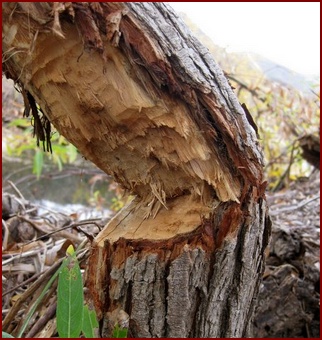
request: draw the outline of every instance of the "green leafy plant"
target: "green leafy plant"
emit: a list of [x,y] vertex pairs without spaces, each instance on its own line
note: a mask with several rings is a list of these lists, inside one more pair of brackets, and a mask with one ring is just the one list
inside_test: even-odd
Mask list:
[[[86,338],[91,338],[95,337],[95,329],[99,327],[96,315],[95,310],[90,310],[84,302],[82,277],[79,264],[74,250],[72,245],[70,245],[67,250],[67,258],[63,261],[59,273],[57,293],[57,310],[56,314],[57,322],[57,327],[58,333],[61,338],[78,338],[82,332]],[[128,329],[120,326],[117,323],[113,331],[113,338],[127,338]]]
[[78,153],[77,149],[56,131],[51,134],[52,153],[47,152],[43,152],[42,145],[37,146],[37,142],[33,135],[30,119],[22,118],[24,119],[19,118],[12,121],[8,124],[8,127],[13,128],[19,128],[20,131],[6,138],[6,151],[9,156],[14,157],[21,157],[22,155],[33,158],[33,173],[39,178],[41,174],[45,163],[51,163],[56,165],[60,171],[62,169],[64,164],[71,164],[77,159]]
[[87,305],[84,305],[83,312],[84,313],[83,320],[82,332],[86,338],[95,338],[96,336],[94,330],[99,327],[95,311],[89,309]]
[[[71,244],[67,250],[67,258],[64,259],[59,269],[54,274],[47,283],[41,293],[28,313],[21,328],[17,334],[17,338],[21,338],[33,315],[54,281],[58,278],[57,297],[57,304],[56,317],[58,334],[60,338],[78,338],[82,332],[86,338],[91,338],[95,337],[95,328],[98,328],[98,324],[95,311],[93,310],[89,310],[88,306],[84,304],[83,288],[82,277],[78,259],[77,259],[75,250]],[[11,338],[14,337],[5,332],[2,332],[2,338]]]
[[77,260],[75,252],[72,246],[68,246],[67,253],[68,257],[63,262],[62,267],[59,273],[57,293],[57,308],[56,312],[57,328],[58,333],[61,338],[78,338],[83,328],[84,302],[82,277],[78,261]]
[[59,273],[57,293],[57,308],[56,315],[58,335],[62,338],[78,338],[82,332],[86,338],[91,338],[95,337],[95,329],[99,327],[96,315],[95,310],[89,310],[88,306],[84,303],[83,287],[81,271],[73,246],[71,244],[67,250],[67,257],[63,262]]
[[[21,338],[35,312],[51,286],[58,276],[57,298],[56,321],[58,334],[60,338],[78,338],[82,333],[85,338],[96,338],[96,330],[99,326],[95,311],[90,309],[84,302],[82,275],[76,252],[71,244],[67,249],[66,253],[67,257],[63,260],[61,265],[47,283],[39,296],[29,311],[16,337]],[[128,328],[120,326],[116,324],[113,330],[112,338],[126,338],[128,333]],[[15,338],[6,332],[2,332],[2,338]]]
[[[84,305],[83,286],[80,268],[75,252],[72,245],[70,245],[67,250],[68,257],[63,261],[59,275],[57,293],[57,310],[56,314],[57,322],[57,327],[58,333],[61,338],[78,338],[82,332],[86,338],[91,338],[95,337],[95,328],[99,327],[95,311],[89,309],[87,305]],[[128,329],[120,327],[117,323],[113,331],[113,338],[127,338]]]

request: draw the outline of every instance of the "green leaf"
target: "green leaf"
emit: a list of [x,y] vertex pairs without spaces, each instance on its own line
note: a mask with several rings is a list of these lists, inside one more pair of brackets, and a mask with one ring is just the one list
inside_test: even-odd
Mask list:
[[95,338],[94,329],[99,327],[95,311],[93,310],[90,311],[87,305],[86,304],[84,307],[84,315],[82,331],[86,338]]
[[70,244],[67,249],[66,251],[66,255],[68,255],[72,256],[76,253],[75,252],[74,248],[72,244]]
[[128,329],[126,328],[121,328],[117,323],[114,329],[113,328],[113,333],[112,337],[115,338],[127,338]]
[[43,151],[39,149],[37,149],[34,157],[33,168],[33,173],[36,174],[37,178],[38,180],[40,176],[42,171],[43,165]]
[[2,338],[15,338],[13,336],[8,333],[4,332],[2,332]]
[[[83,323],[83,309],[84,302],[82,278],[80,268],[75,253],[70,256],[70,251],[68,251],[69,257],[64,260],[62,267],[63,267],[59,274],[57,293],[57,309],[56,313],[57,321],[57,327],[58,333],[61,338],[78,338],[81,332]],[[63,266],[68,260],[67,266]]]

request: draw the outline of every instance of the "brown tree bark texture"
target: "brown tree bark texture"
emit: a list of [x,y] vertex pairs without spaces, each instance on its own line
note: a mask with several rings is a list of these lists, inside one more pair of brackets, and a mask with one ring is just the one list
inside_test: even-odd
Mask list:
[[99,316],[103,321],[103,335],[108,336],[117,313],[122,309],[130,315],[130,332],[137,337],[238,337],[250,335],[250,326],[263,269],[264,250],[268,242],[269,222],[264,194],[266,184],[263,179],[262,156],[255,132],[222,72],[206,48],[199,43],[169,6],[164,3],[3,3],[3,67],[5,74],[33,96],[49,120],[84,156],[110,175],[135,197],[105,228],[94,241],[87,272],[87,285]]

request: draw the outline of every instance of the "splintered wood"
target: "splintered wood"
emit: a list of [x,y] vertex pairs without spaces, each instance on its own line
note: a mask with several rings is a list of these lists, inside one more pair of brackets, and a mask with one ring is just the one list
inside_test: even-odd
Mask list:
[[153,203],[159,206],[160,211],[153,219],[141,218],[150,215],[150,211],[154,209],[153,204],[146,207],[138,204],[138,199],[134,199],[111,220],[109,224],[109,228],[101,232],[96,239],[97,245],[104,246],[104,240],[108,239],[112,242],[116,241],[121,237],[126,237],[132,239],[138,239],[165,240],[176,236],[185,234],[195,230],[197,226],[202,225],[202,216],[208,216],[211,211],[210,207],[205,206],[201,203],[192,201],[190,196],[182,196],[168,202],[167,209],[161,209],[160,204],[157,200]]
[[[63,135],[79,149],[81,153],[122,184],[124,188],[139,196],[146,206],[156,199],[166,208],[167,199],[189,193],[198,196],[209,195],[210,190],[221,201],[239,201],[244,185],[244,178],[250,179],[258,186],[261,178],[254,178],[258,169],[254,168],[252,173],[246,173],[247,152],[253,153],[246,143],[255,137],[253,131],[243,124],[241,131],[246,152],[243,159],[236,157],[235,145],[229,145],[239,132],[235,123],[245,115],[241,110],[230,117],[227,109],[214,94],[209,95],[211,89],[202,78],[200,84],[188,84],[191,76],[177,73],[190,65],[172,66],[166,52],[160,48],[161,41],[148,34],[140,21],[122,5],[114,4],[109,7],[102,5],[93,9],[86,6],[86,22],[91,20],[91,24],[83,25],[84,10],[75,5],[72,12],[66,4],[71,19],[76,19],[76,26],[67,21],[57,22],[57,11],[62,12],[61,6],[54,6],[54,26],[56,31],[61,28],[61,34],[50,34],[39,31],[39,21],[21,24],[10,36],[10,45],[14,46],[12,56],[18,48],[22,51],[14,55],[16,68],[15,73],[17,82],[20,76],[25,88],[31,91],[50,120]],[[94,19],[100,14],[106,16],[107,35],[100,34]],[[180,31],[163,24],[164,34],[179,35]],[[179,63],[194,56],[186,51]],[[122,32],[123,39],[118,48],[116,41]],[[212,119],[207,120],[207,111],[211,111]],[[32,56],[30,50],[32,44]]]

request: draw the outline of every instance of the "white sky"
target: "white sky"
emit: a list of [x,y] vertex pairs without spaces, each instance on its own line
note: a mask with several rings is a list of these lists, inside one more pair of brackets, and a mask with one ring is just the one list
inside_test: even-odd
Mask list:
[[218,45],[226,47],[228,51],[249,51],[257,53],[292,70],[303,74],[320,75],[320,2],[239,2],[170,2],[171,6],[178,12],[185,12],[196,25]]

